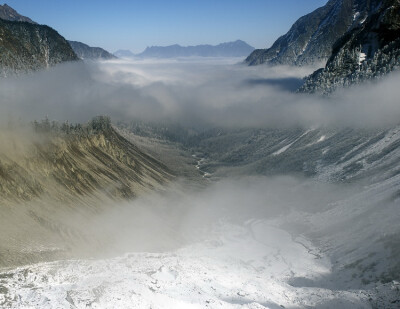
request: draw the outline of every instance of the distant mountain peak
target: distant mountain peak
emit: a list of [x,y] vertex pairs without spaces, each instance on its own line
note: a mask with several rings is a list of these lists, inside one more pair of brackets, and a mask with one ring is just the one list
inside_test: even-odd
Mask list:
[[14,21],[29,22],[29,23],[36,24],[36,22],[25,16],[21,15],[14,9],[8,5],[6,4],[2,5],[0,5],[0,18],[4,20]]
[[217,45],[204,44],[192,46],[182,46],[178,44],[175,44],[167,46],[154,46],[148,47],[141,53],[135,56],[146,58],[164,58],[187,57],[197,56],[198,57],[244,57],[250,54],[255,48],[251,46],[245,42],[241,40],[236,40],[236,41],[221,43]]
[[135,57],[134,53],[133,53],[129,50],[125,49],[121,49],[116,51],[112,54],[115,56],[119,58],[131,58]]

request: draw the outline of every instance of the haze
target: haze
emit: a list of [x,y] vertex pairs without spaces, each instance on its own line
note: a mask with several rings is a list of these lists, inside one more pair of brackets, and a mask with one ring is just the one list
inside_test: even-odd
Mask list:
[[400,88],[396,87],[400,78],[399,74],[394,74],[379,81],[357,86],[328,97],[294,93],[302,82],[302,78],[311,72],[316,68],[270,67],[266,66],[248,67],[240,64],[241,59],[232,59],[194,59],[146,61],[116,61],[100,63],[87,63],[65,64],[49,70],[11,79],[4,80],[0,86],[0,96],[2,101],[1,112],[4,121],[8,119],[30,121],[42,119],[46,116],[55,121],[86,122],[95,115],[109,115],[115,121],[143,120],[155,122],[159,121],[206,127],[294,127],[329,126],[384,127],[396,124],[400,115],[398,100]]
[[[7,49],[0,61],[4,68],[0,91],[0,307],[13,308],[237,308],[254,309],[301,308],[396,308],[400,301],[400,165],[400,84],[397,4],[387,1],[294,0],[276,1],[112,1],[35,1],[9,0],[11,6],[38,23],[49,24],[63,35],[27,21],[5,5],[2,11],[0,47]],[[241,39],[257,48],[267,48],[300,17],[327,2],[326,6],[302,18],[268,50],[254,50],[246,45],[243,53],[233,53],[243,42],[222,45],[223,52],[212,55],[240,55],[252,51],[248,58],[201,57],[149,58],[143,55],[120,60],[106,51],[66,40],[75,40],[113,52],[119,48],[140,52],[147,46],[215,44]],[[166,56],[159,47],[157,56]]]

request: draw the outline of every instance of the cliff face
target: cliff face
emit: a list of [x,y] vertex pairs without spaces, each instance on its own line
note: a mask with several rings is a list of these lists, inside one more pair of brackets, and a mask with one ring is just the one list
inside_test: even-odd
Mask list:
[[297,65],[304,65],[325,62],[330,57],[334,43],[349,30],[363,22],[370,12],[374,11],[379,6],[380,0],[330,0],[326,5],[299,19],[295,23],[291,28],[289,32],[277,39],[275,43],[268,49],[260,49],[256,50],[246,59],[246,63],[250,65],[256,65],[264,63],[274,64]]
[[340,87],[346,87],[353,84],[357,84],[367,80],[379,78],[400,67],[400,2],[385,0],[381,4],[377,10],[372,14],[361,24],[351,30],[335,43],[331,57],[329,59],[325,68],[318,71],[309,76],[305,83],[300,90],[304,92],[312,92],[329,93]]

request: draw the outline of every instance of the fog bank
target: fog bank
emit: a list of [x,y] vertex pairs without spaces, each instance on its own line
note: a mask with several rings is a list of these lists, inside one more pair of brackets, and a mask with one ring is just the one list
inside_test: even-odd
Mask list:
[[110,115],[114,121],[129,121],[133,119],[153,122],[170,121],[186,125],[241,127],[346,126],[364,127],[389,126],[397,124],[400,114],[400,107],[398,103],[400,74],[395,73],[376,83],[370,83],[339,92],[328,98],[315,95],[297,94],[292,91],[302,84],[302,78],[312,72],[315,68],[272,67],[264,66],[249,67],[238,63],[238,59],[201,59],[196,58],[188,60],[124,61],[120,60],[100,63],[84,63],[64,64],[52,69],[12,79],[3,79],[0,86],[1,122],[21,118],[25,120],[42,119],[47,115],[52,120],[76,122],[84,122],[96,115],[103,114]]

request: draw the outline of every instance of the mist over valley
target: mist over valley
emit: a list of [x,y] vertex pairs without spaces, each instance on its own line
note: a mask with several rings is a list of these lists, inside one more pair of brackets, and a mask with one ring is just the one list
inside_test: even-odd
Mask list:
[[[119,58],[101,48],[70,40],[18,13],[6,5],[0,7],[1,52],[0,113],[0,308],[398,308],[400,301],[400,211],[400,129],[398,33],[398,1],[330,1],[325,6],[301,18],[268,49],[249,50],[250,55],[238,57],[183,55]],[[36,55],[29,58],[24,50],[30,51]]]

